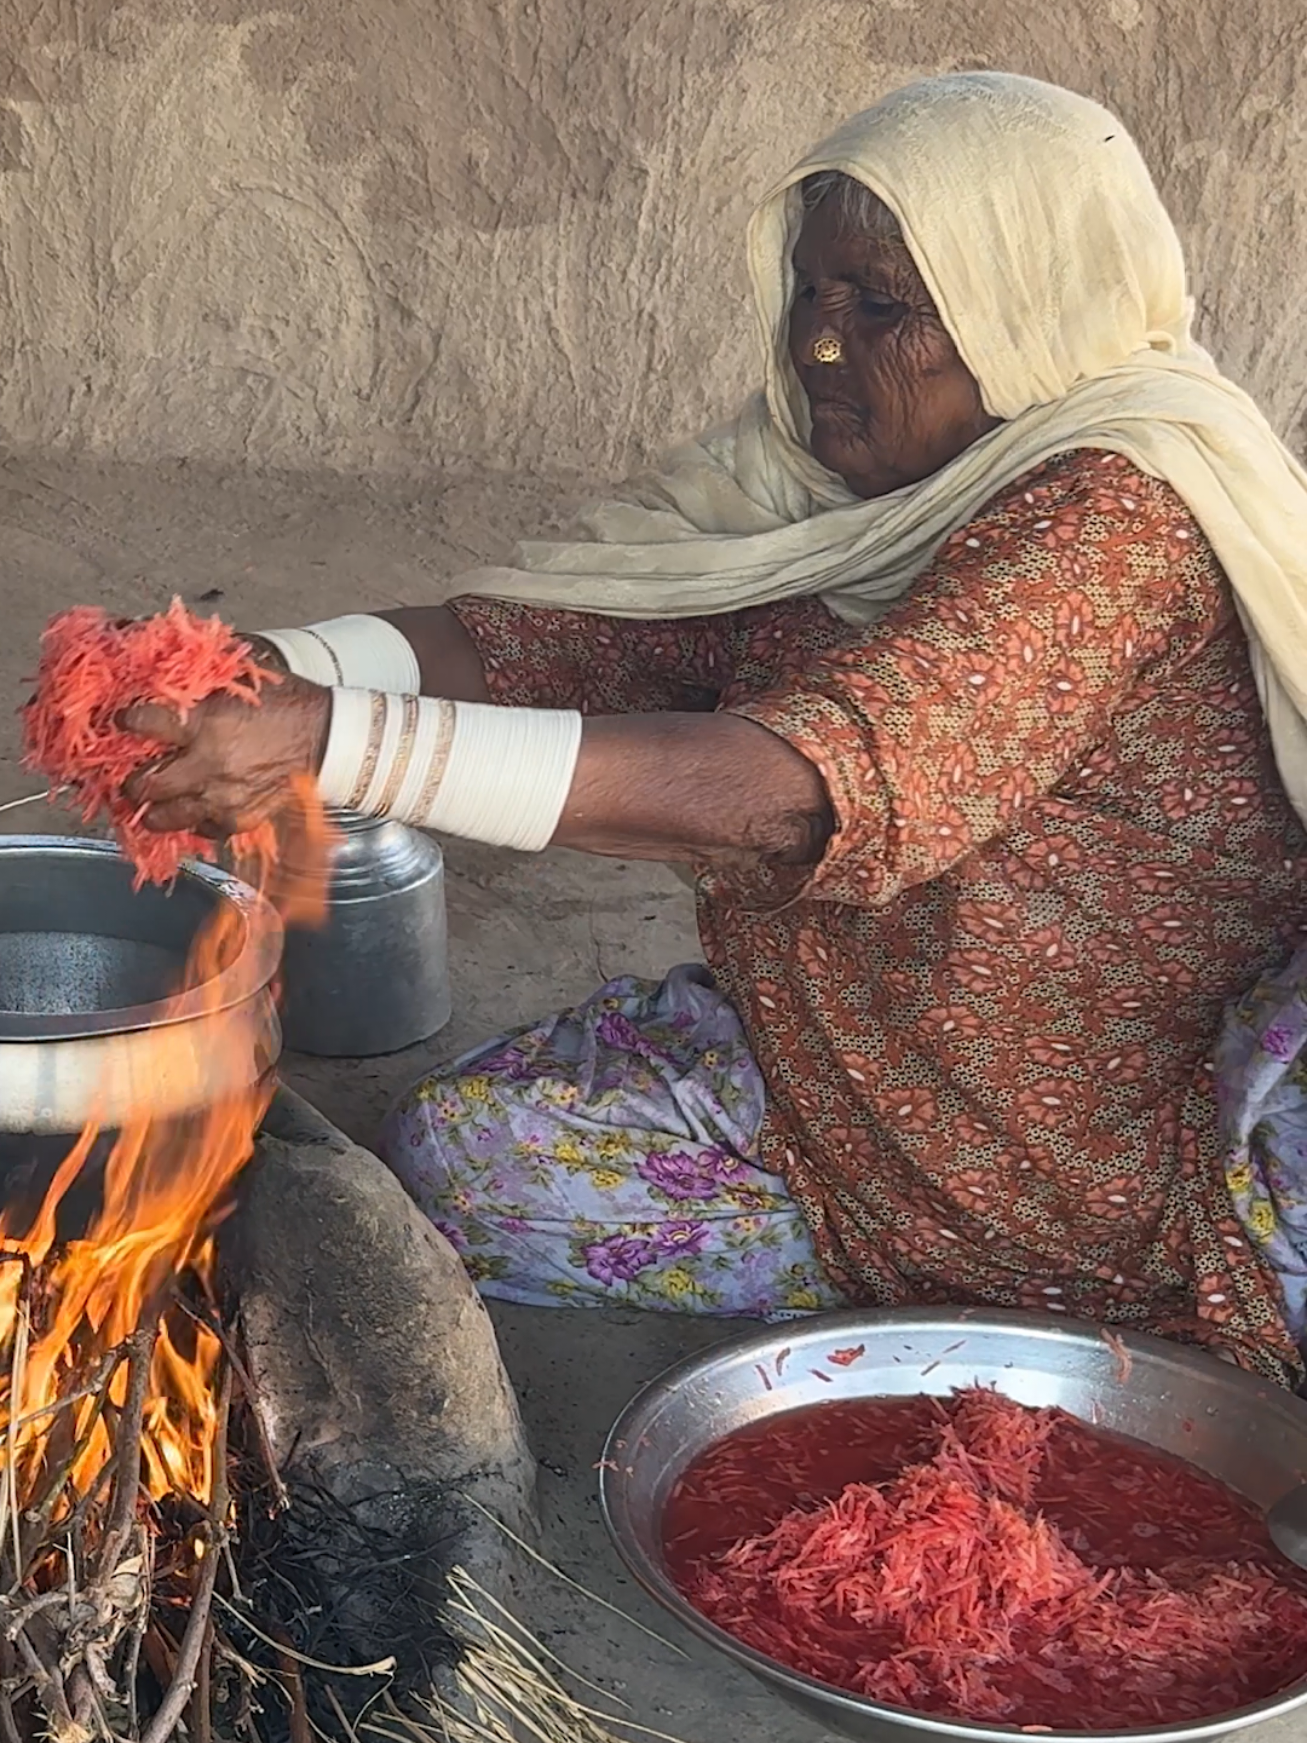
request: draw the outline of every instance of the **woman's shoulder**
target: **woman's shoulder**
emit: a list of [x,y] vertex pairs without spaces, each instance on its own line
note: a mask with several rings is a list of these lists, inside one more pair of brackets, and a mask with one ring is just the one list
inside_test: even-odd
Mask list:
[[1094,516],[1098,521],[1132,523],[1143,531],[1149,519],[1156,519],[1158,530],[1173,535],[1178,527],[1189,527],[1195,537],[1202,538],[1201,530],[1184,501],[1169,483],[1144,471],[1125,454],[1084,447],[1062,453],[1030,469],[998,491],[982,509],[977,519],[1007,518],[1029,526],[1063,509]]
[[999,490],[973,518],[950,536],[940,553],[950,564],[985,556],[1001,561],[1033,546],[1068,555],[1078,547],[1116,553],[1131,563],[1163,559],[1170,565],[1180,565],[1192,581],[1207,585],[1222,578],[1222,571],[1200,525],[1176,490],[1166,481],[1149,474],[1121,453],[1085,448],[1063,453],[1031,469]]

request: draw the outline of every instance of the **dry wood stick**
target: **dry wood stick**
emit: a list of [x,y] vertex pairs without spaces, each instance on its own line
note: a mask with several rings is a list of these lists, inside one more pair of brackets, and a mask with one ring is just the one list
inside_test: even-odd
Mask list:
[[36,1635],[38,1639],[47,1634],[43,1617],[34,1617],[24,1631],[17,1636],[14,1643],[32,1681],[37,1699],[57,1736],[68,1737],[73,1734],[74,1726],[63,1683],[57,1667],[57,1653],[49,1639],[42,1639],[42,1650],[38,1651],[31,1636]]
[[[30,1577],[36,1563],[50,1545],[49,1529],[54,1512],[77,1464],[84,1455],[105,1409],[109,1391],[118,1368],[128,1352],[121,1344],[102,1356],[88,1385],[51,1408],[63,1408],[88,1397],[96,1399],[87,1420],[74,1446],[52,1475],[43,1492],[23,1513],[23,1520],[34,1529],[24,1549],[24,1566],[19,1570],[22,1581]],[[75,1506],[69,1519],[60,1523],[59,1536],[76,1529],[83,1521],[86,1513]],[[98,1478],[90,1487],[88,1496],[97,1495],[101,1485]]]
[[213,1554],[204,1558],[191,1605],[191,1610],[173,1671],[172,1681],[159,1707],[142,1736],[141,1743],[166,1743],[180,1723],[195,1686],[218,1566],[218,1556]]
[[16,1653],[12,1642],[4,1641],[0,1646],[0,1743],[21,1743],[17,1722],[14,1713],[11,1686],[15,1681],[15,1667]]
[[125,1348],[119,1345],[107,1352],[87,1384],[70,1393],[61,1396],[28,1412],[17,1420],[15,1426],[20,1429],[48,1417],[54,1416],[75,1404],[102,1394],[102,1383],[99,1377],[105,1370],[105,1364],[111,1363],[115,1366],[126,1354]]
[[[98,1502],[102,1492],[117,1472],[120,1462],[119,1454],[116,1450],[114,1454],[106,1463],[86,1491],[79,1499],[67,1517],[59,1522],[57,1536],[67,1535],[77,1540],[90,1514]],[[54,1540],[53,1534],[48,1534],[43,1547],[48,1548]],[[29,1562],[35,1559],[37,1551],[33,1550]]]
[[16,1423],[22,1407],[22,1394],[31,1324],[31,1292],[33,1270],[25,1254],[14,1255],[7,1253],[3,1255],[5,1262],[20,1262],[22,1267],[11,1335],[8,1400],[8,1417],[5,1427],[4,1464],[1,1483],[3,1524],[0,1528],[0,1555],[6,1554],[12,1529],[13,1577],[17,1581],[22,1575],[17,1464],[18,1444]]
[[146,1632],[143,1642],[143,1655],[151,1672],[161,1688],[166,1688],[171,1684],[177,1656],[176,1644],[159,1622],[152,1621]]
[[277,1650],[277,1658],[279,1667],[285,1679],[290,1704],[289,1723],[291,1743],[313,1743],[313,1735],[308,1716],[303,1680],[297,1660],[282,1650]]
[[9,1615],[0,1610],[0,1615],[4,1615],[3,1628],[4,1638],[12,1643],[34,1617],[44,1611],[64,1605],[67,1601],[67,1591],[62,1587],[31,1597],[20,1605],[12,1605]]
[[187,1730],[196,1743],[212,1743],[213,1736],[211,1710],[211,1679],[214,1633],[211,1617],[206,1623],[203,1645],[199,1660],[194,1688],[188,1709]]
[[248,1738],[251,1743],[262,1743],[254,1722],[252,1710],[252,1692],[253,1684],[242,1674],[239,1689],[238,1709],[235,1718],[234,1727],[238,1734]]
[[92,1729],[91,1721],[97,1710],[97,1699],[93,1680],[87,1668],[84,1660],[74,1665],[68,1672],[65,1688],[66,1697],[73,1716],[73,1724],[78,1735],[88,1735]]
[[212,1602],[225,1534],[229,1499],[227,1464],[228,1435],[232,1389],[232,1369],[225,1361],[221,1380],[214,1457],[214,1473],[209,1528],[206,1539],[206,1554],[202,1562],[170,1686],[142,1738],[140,1743],[167,1743],[181,1720],[191,1696],[209,1628]]
[[240,1385],[247,1407],[248,1416],[253,1425],[260,1452],[274,1495],[274,1513],[283,1512],[291,1506],[291,1497],[278,1465],[259,1406],[260,1401],[256,1385],[236,1346],[234,1339],[222,1323],[196,1311],[180,1297],[178,1303],[184,1313],[218,1339]]
[[112,1579],[124,1554],[135,1520],[140,1483],[140,1447],[153,1353],[159,1330],[157,1323],[135,1331],[128,1340],[128,1384],[126,1400],[115,1430],[115,1448],[118,1456],[103,1545],[99,1560],[99,1579],[106,1583]]
[[134,1738],[139,1732],[138,1678],[141,1653],[149,1626],[152,1602],[154,1554],[153,1537],[147,1530],[143,1533],[142,1594],[140,1607],[133,1625],[131,1638],[125,1657],[124,1679],[128,1706],[130,1734]]

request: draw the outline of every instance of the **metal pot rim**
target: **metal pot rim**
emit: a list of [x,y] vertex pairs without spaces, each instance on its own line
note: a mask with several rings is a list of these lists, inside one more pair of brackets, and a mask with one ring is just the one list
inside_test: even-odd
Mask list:
[[[280,918],[269,902],[249,885],[219,867],[193,860],[185,860],[178,875],[205,885],[215,897],[236,907],[245,923],[245,945],[232,965],[197,988],[157,1002],[85,1013],[42,1015],[0,1011],[0,1043],[35,1043],[86,1040],[195,1021],[245,1004],[269,986],[278,971],[285,937]],[[35,851],[125,861],[115,842],[86,837],[42,835],[0,836],[0,870],[6,854]]]

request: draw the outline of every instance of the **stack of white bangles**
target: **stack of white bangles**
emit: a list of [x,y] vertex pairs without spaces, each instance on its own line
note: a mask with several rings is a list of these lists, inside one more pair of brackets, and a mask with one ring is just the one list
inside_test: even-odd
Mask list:
[[302,628],[262,633],[294,674],[332,690],[331,723],[318,781],[326,805],[371,816],[387,816],[423,828],[524,851],[542,851],[554,836],[571,787],[581,742],[582,720],[578,712],[501,707],[419,696],[420,672],[414,648],[397,628],[380,618],[354,615]]

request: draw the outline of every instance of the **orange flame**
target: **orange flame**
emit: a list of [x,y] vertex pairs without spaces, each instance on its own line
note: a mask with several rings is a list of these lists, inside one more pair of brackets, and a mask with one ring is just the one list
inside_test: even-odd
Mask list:
[[[89,1158],[99,1130],[90,1124],[60,1166],[32,1226],[20,1235],[0,1219],[0,1325],[0,1435],[6,1437],[11,1493],[23,1507],[58,1457],[71,1459],[70,1494],[86,1495],[114,1452],[99,1398],[89,1395],[88,1373],[138,1328],[158,1318],[180,1276],[191,1270],[208,1282],[214,1258],[213,1231],[226,1212],[233,1182],[252,1154],[256,1133],[274,1088],[271,1072],[250,1068],[254,1031],[247,1010],[222,1011],[215,989],[203,1050],[225,1049],[233,1081],[247,1080],[248,1087],[179,1121],[158,1119],[144,1106],[121,1124],[106,1165],[100,1206],[84,1236],[56,1247],[56,1219],[60,1205]],[[142,1480],[152,1498],[178,1492],[206,1504],[212,1491],[217,1412],[214,1383],[221,1345],[208,1327],[164,1319],[153,1354],[144,1420]],[[278,825],[254,832],[240,869],[287,924],[310,925],[323,918],[331,833],[312,784],[305,781]],[[266,910],[243,914],[224,902],[192,945],[183,988],[204,991],[239,949],[250,946],[249,926],[269,923]],[[177,1073],[178,1025],[152,1030],[160,1076]],[[128,1374],[125,1362],[114,1373],[107,1396],[114,1406],[125,1402]],[[30,1326],[24,1277],[38,1277]],[[70,1402],[80,1382],[88,1395]]]

